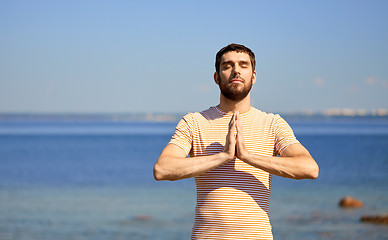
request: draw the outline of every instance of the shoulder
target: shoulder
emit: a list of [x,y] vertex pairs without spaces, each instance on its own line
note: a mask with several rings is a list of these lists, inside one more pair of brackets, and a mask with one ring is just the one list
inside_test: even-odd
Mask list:
[[259,110],[255,108],[252,108],[251,112],[252,121],[258,122],[258,123],[266,128],[274,129],[286,127],[288,128],[289,124],[286,121],[280,114],[274,113],[269,113]]
[[251,113],[250,115],[255,119],[256,119],[261,122],[265,122],[267,124],[271,125],[275,123],[277,119],[281,118],[279,114],[269,113],[259,110],[253,107],[252,106],[251,111],[250,109]]
[[187,113],[183,118],[185,119],[197,121],[208,120],[212,118],[216,115],[218,115],[217,109],[214,107],[209,107],[209,108],[200,112],[195,112]]
[[199,125],[197,124],[203,121],[207,121],[214,113],[215,109],[212,107],[209,108],[200,112],[190,112],[183,116],[181,120],[181,121],[185,121],[186,123],[192,127]]

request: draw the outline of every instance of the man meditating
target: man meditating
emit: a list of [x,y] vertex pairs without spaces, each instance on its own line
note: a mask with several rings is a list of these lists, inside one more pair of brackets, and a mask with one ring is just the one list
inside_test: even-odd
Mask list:
[[220,90],[220,100],[219,104],[201,112],[189,113],[181,119],[170,142],[163,150],[154,167],[154,176],[156,180],[176,180],[195,177],[197,192],[197,200],[195,221],[192,231],[192,239],[273,239],[269,215],[269,208],[272,174],[293,179],[314,179],[318,177],[319,170],[318,165],[303,145],[296,139],[292,130],[285,120],[278,115],[263,112],[251,106],[250,93],[252,86],[256,82],[255,55],[249,48],[238,44],[230,44],[219,51],[216,56],[214,79]]

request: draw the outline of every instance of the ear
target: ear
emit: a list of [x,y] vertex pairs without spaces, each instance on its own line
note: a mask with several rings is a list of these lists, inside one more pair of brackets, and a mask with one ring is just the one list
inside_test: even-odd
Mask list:
[[219,79],[218,72],[215,72],[214,75],[214,80],[217,85],[219,85]]
[[255,70],[253,71],[252,80],[253,84],[257,83],[256,82],[256,80],[257,74]]

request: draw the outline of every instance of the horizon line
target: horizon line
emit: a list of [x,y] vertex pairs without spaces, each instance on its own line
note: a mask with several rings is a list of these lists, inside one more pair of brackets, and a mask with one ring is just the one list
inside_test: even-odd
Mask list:
[[[27,112],[0,112],[0,120],[20,120],[24,119],[35,120],[88,120],[97,118],[102,120],[117,121],[176,121],[183,117],[186,113],[182,112],[105,112],[107,113],[99,112]],[[374,109],[370,110],[345,108],[341,109],[333,109],[335,108],[318,111],[309,110],[291,111],[287,111],[279,112],[280,115],[287,117],[379,117],[381,118],[388,117],[388,109]]]

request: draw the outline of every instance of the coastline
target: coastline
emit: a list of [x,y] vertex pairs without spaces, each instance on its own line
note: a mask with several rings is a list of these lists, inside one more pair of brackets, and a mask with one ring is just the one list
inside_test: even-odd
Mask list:
[[[72,121],[81,122],[92,121],[115,122],[178,122],[186,113],[179,112],[173,113],[164,113],[144,112],[142,113],[0,113],[0,122],[16,121],[61,121],[65,122]],[[343,120],[355,118],[370,120],[388,121],[388,110],[383,109],[366,111],[367,110],[340,109],[335,110],[327,110],[314,112],[312,111],[298,111],[276,112],[286,119],[295,120],[299,120],[303,119],[308,120],[320,119],[331,120]]]

